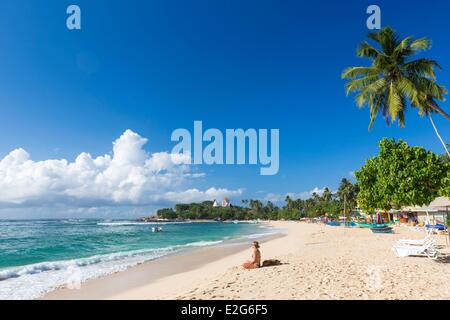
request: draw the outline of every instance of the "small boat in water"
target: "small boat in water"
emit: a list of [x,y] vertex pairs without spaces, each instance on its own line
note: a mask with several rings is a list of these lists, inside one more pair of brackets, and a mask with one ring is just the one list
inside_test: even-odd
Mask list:
[[160,227],[152,227],[152,231],[153,233],[162,232],[162,228]]

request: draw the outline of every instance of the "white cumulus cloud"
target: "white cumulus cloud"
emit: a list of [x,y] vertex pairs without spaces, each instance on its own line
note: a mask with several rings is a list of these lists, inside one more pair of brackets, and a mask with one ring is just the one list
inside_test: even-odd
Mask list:
[[54,160],[34,161],[24,149],[20,148],[13,150],[0,161],[0,207],[66,205],[76,207],[125,205],[123,206],[146,205],[156,205],[169,202],[182,202],[209,200],[226,196],[240,195],[243,190],[232,190],[211,188],[204,191],[193,189],[186,189],[185,185],[203,174],[191,172],[189,164],[190,160],[190,155],[172,154],[166,152],[148,153],[143,147],[149,140],[130,130],[126,130],[120,137],[113,142],[113,153],[93,158],[89,153],[83,152],[72,162],[64,159]]
[[311,190],[298,193],[290,192],[291,193],[281,194],[269,193],[265,196],[264,200],[279,204],[285,201],[286,196],[288,196],[293,199],[301,199],[305,200],[312,197],[313,194],[315,193],[321,196],[323,193],[325,189],[325,187],[322,188],[316,187]]
[[167,199],[172,201],[189,202],[195,202],[202,201],[206,199],[221,199],[225,197],[238,197],[242,195],[243,189],[234,190],[222,189],[210,188],[205,191],[201,191],[195,188],[179,192],[168,192],[163,196]]

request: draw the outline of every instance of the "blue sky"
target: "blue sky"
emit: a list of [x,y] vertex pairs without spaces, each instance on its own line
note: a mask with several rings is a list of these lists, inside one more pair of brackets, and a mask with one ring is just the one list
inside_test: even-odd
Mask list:
[[[0,160],[19,147],[25,149],[32,160],[65,159],[72,163],[82,151],[95,157],[110,153],[114,142],[127,128],[149,140],[145,147],[148,152],[170,151],[174,145],[169,138],[175,128],[193,128],[193,120],[202,120],[205,128],[280,128],[280,172],[274,176],[260,176],[257,166],[202,166],[190,170],[205,173],[200,178],[186,181],[186,188],[205,190],[212,187],[244,191],[239,198],[263,198],[269,194],[302,193],[327,186],[335,190],[340,179],[361,166],[367,158],[376,154],[378,141],[383,137],[403,138],[412,145],[420,145],[440,153],[442,149],[427,119],[420,118],[415,110],[408,110],[405,129],[400,129],[395,125],[387,126],[382,118],[376,121],[372,131],[368,131],[369,114],[367,109],[357,109],[352,98],[346,96],[340,75],[344,67],[368,63],[355,56],[356,45],[366,37],[366,6],[377,3],[382,9],[382,26],[393,26],[401,35],[427,36],[433,40],[433,48],[426,55],[439,61],[444,70],[438,74],[439,83],[450,84],[450,44],[448,40],[450,7],[448,1],[334,1],[185,1],[46,1],[45,5],[33,0],[2,0],[0,7],[0,59],[2,66],[0,74]],[[69,31],[65,24],[67,6],[73,3],[80,6],[82,13],[82,31]],[[443,137],[450,140],[450,125],[441,116],[434,116]],[[14,217],[17,208],[2,208],[0,216]],[[145,203],[145,210],[154,210],[160,203]],[[24,206],[27,213],[37,209],[29,204]],[[449,111],[448,102],[441,105]]]

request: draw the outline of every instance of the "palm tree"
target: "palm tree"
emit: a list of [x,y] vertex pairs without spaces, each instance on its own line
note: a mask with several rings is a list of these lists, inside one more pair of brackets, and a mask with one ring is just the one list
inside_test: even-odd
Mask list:
[[270,201],[268,201],[265,207],[265,208],[268,213],[272,213],[274,210],[274,204]]
[[343,178],[340,183],[339,188],[338,186],[337,196],[339,200],[342,204],[346,201],[346,207],[350,209],[353,209],[356,205],[356,198],[358,191],[358,190],[357,186],[352,183],[352,182],[345,178]]
[[256,200],[250,199],[249,202],[251,208],[255,214],[256,214],[260,213],[263,206],[262,202],[258,200]]
[[304,200],[303,200],[300,198],[299,198],[293,202],[295,203],[293,204],[295,209],[299,210],[303,210],[304,206]]
[[322,195],[323,200],[328,203],[329,202],[332,200],[333,194],[329,188],[327,187],[325,187],[325,188]]
[[313,191],[311,198],[316,204],[320,202],[320,195],[318,193],[314,192]]
[[287,203],[287,208],[288,210],[292,210],[293,208],[293,201],[292,199],[288,194],[285,199],[286,205]]
[[432,43],[426,38],[414,39],[411,35],[401,40],[392,28],[387,27],[377,32],[369,33],[368,37],[379,45],[377,49],[366,41],[360,44],[356,52],[359,57],[372,59],[371,67],[349,67],[343,71],[342,78],[349,80],[345,87],[347,95],[353,92],[357,93],[356,100],[358,107],[362,107],[367,104],[370,109],[370,119],[369,128],[370,130],[377,115],[381,112],[388,124],[397,120],[400,127],[404,127],[405,121],[404,115],[408,104],[419,109],[419,114],[428,116],[433,127],[446,152],[450,158],[450,152],[439,134],[432,117],[432,113],[438,113],[450,121],[450,116],[437,104],[437,100],[444,101],[444,95],[448,93],[444,86],[436,83],[435,69],[441,69],[436,61],[424,58],[412,59],[417,53],[430,49]]
[[262,217],[264,220],[268,219],[272,219],[276,217],[274,217],[274,213],[276,210],[275,206],[271,201],[267,201],[266,205],[263,207],[262,212]]

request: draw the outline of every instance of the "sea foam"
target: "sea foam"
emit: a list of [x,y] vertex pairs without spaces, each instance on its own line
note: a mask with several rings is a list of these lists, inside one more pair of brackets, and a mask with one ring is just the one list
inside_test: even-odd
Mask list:
[[209,246],[221,243],[223,241],[199,241],[181,245],[170,246],[165,248],[140,250],[99,255],[85,258],[61,261],[51,261],[0,270],[0,300],[9,299],[19,300],[22,299],[36,299],[53,290],[59,287],[77,287],[82,283],[90,279],[125,270],[130,267],[174,253],[188,247],[198,247]]
[[114,222],[101,222],[97,223],[97,225],[102,226],[113,226],[111,227],[118,226],[136,226],[143,225],[141,226],[156,225],[160,225],[177,224],[181,224],[192,223],[188,221],[172,222],[146,222],[126,221],[116,221]]

